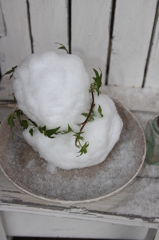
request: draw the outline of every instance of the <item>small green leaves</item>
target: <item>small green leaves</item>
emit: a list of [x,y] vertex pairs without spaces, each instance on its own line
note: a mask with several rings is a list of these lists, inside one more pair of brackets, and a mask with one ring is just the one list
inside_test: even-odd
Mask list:
[[93,85],[92,83],[89,91],[90,92],[95,92],[96,91],[99,97],[100,91],[101,90],[99,90],[102,84],[102,72],[100,68],[99,67],[100,73],[101,71],[100,76],[97,70],[95,69],[93,69],[94,73],[95,73],[95,77],[93,77],[94,81]]
[[98,106],[98,113],[99,113],[101,117],[103,117],[102,110],[101,106],[99,104]]
[[13,128],[15,125],[14,118],[15,120],[14,114],[14,113],[10,115],[8,119],[8,125],[10,125],[12,136],[13,139]]
[[33,129],[32,127],[29,131],[30,135],[33,136]]
[[[93,110],[92,111],[88,119],[88,122],[91,122],[95,120],[95,117],[96,115]],[[82,115],[87,118],[89,114],[90,113],[83,113],[80,115]]]
[[24,113],[20,110],[16,110],[15,112],[19,120],[20,123],[21,121],[21,115]]
[[62,44],[57,42],[57,43],[54,44],[59,44],[61,46],[57,49],[62,49],[66,51],[68,55],[69,53],[69,52],[66,47]]
[[39,132],[43,134],[45,135],[43,136],[46,136],[50,138],[56,138],[52,135],[56,135],[60,132],[57,131],[61,128],[60,127],[54,128],[56,129],[51,129],[47,130],[46,127],[47,126],[42,126],[44,127],[38,127]]
[[28,121],[26,120],[22,120],[20,123],[24,131],[25,130],[28,128]]
[[46,130],[44,131],[44,135],[50,138],[56,138],[52,135],[56,134],[55,135],[59,133],[57,132],[60,128],[60,126],[54,129]]
[[87,153],[87,149],[89,145],[89,143],[88,142],[84,142],[86,143],[82,146],[80,152],[79,150],[80,155],[78,157],[82,155],[82,154],[86,154]]
[[17,68],[17,66],[13,66],[15,67],[12,67],[12,69],[6,72],[2,77],[6,75],[11,74],[10,76],[10,80],[12,78],[15,68]]
[[41,132],[39,133],[44,133],[46,130],[46,126],[42,127],[38,127],[38,130]]
[[73,132],[74,134],[74,132],[68,123],[68,130],[66,131],[60,132],[63,134],[67,134],[71,132]]

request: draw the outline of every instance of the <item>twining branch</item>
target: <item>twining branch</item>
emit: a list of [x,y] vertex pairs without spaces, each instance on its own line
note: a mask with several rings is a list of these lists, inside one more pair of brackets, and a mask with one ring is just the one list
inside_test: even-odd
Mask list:
[[[82,123],[78,125],[82,125],[80,129],[80,132],[82,132],[82,130],[83,130],[85,126],[88,121],[88,120],[90,117],[93,111],[95,105],[94,102],[94,94],[95,93],[91,92],[92,98],[92,102],[90,110],[87,117],[83,123]],[[92,85],[91,83],[91,87],[92,89]]]
[[[90,144],[86,141],[83,146],[80,141],[84,141],[84,137],[81,135],[84,133],[83,130],[86,124],[91,121],[95,120],[96,113],[94,111],[95,104],[94,97],[94,91],[99,96],[100,92],[100,88],[102,84],[102,72],[100,68],[99,67],[100,73],[95,69],[93,69],[95,76],[93,77],[94,81],[91,85],[89,91],[91,94],[92,98],[92,102],[88,113],[82,113],[80,114],[86,117],[85,121],[77,125],[81,126],[79,132],[75,132],[70,126],[68,123],[68,129],[64,131],[59,131],[60,127],[60,126],[56,128],[52,129],[47,129],[46,126],[40,127],[42,126],[38,126],[35,122],[30,119],[19,109],[9,116],[8,120],[8,124],[9,124],[11,129],[12,135],[13,137],[13,128],[15,125],[15,115],[16,115],[23,129],[24,130],[28,129],[29,125],[31,126],[29,132],[32,137],[34,133],[34,129],[36,128],[40,131],[39,132],[50,138],[55,138],[56,135],[61,134],[67,134],[71,132],[72,132],[74,137],[75,137],[75,147],[80,148],[79,155],[80,156],[87,153],[87,149],[89,145]],[[7,72],[2,76],[9,74],[11,79],[13,76],[14,70],[18,67],[16,66],[9,71]],[[103,117],[102,110],[101,106],[99,104],[98,109],[98,114],[102,117]],[[63,44],[59,43],[58,44],[60,45],[59,49],[62,49],[69,53],[65,46]],[[24,119],[20,118],[24,115]],[[16,102],[15,96],[14,98],[15,102]]]

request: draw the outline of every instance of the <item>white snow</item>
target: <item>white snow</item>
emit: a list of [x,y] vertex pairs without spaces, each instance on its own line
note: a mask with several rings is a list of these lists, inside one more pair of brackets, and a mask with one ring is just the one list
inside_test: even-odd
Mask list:
[[[36,122],[38,126],[42,127],[46,125],[47,130],[61,126],[60,130],[67,130],[68,123],[74,131],[80,131],[78,124],[84,121],[85,117],[80,114],[84,112],[87,112],[90,107],[91,99],[91,95],[89,92],[91,81],[84,67],[83,61],[78,57],[74,55],[64,54],[57,54],[52,52],[41,54],[33,54],[23,60],[14,73],[13,90],[18,103],[18,107],[32,120]],[[29,128],[23,132],[24,139],[32,146],[35,151],[38,151],[41,157],[48,161],[48,165],[54,169],[53,165],[57,166],[63,169],[83,168],[101,163],[112,149],[115,144],[119,139],[123,124],[121,119],[118,114],[115,106],[113,102],[108,96],[102,94],[98,96],[95,94],[95,106],[94,111],[98,113],[98,105],[102,106],[103,117],[97,115],[94,121],[86,124],[83,130],[84,132],[83,136],[85,140],[82,144],[82,146],[86,140],[89,143],[88,152],[79,157],[78,149],[75,145],[75,138],[72,133],[62,135],[58,135],[53,139],[46,137],[37,130],[35,128],[33,138],[29,133]]]

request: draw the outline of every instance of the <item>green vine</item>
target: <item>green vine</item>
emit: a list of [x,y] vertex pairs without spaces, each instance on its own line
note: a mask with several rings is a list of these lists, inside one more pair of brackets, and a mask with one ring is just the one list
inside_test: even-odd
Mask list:
[[[92,97],[90,109],[87,113],[81,113],[81,115],[85,117],[85,121],[79,124],[80,128],[79,132],[75,132],[70,126],[68,123],[68,129],[64,131],[60,131],[61,126],[58,127],[53,129],[47,129],[46,126],[39,126],[33,121],[24,114],[22,110],[19,109],[14,111],[13,114],[10,115],[8,119],[8,123],[10,126],[12,134],[12,138],[13,136],[13,127],[15,126],[15,122],[16,116],[18,119],[20,124],[23,129],[24,130],[28,129],[29,126],[30,128],[29,132],[32,137],[34,134],[34,129],[38,129],[39,132],[45,136],[50,138],[54,138],[58,135],[61,134],[65,134],[72,133],[75,138],[75,147],[80,148],[78,157],[82,155],[87,153],[87,149],[90,143],[84,140],[83,134],[83,130],[87,122],[91,122],[94,121],[97,114],[94,110],[95,105],[94,96],[95,91],[99,97],[100,92],[100,88],[102,84],[102,72],[100,68],[99,67],[100,73],[95,69],[93,69],[95,75],[93,78],[94,82],[90,85],[89,94],[90,92]],[[14,66],[10,71],[6,72],[3,76],[9,74],[11,74],[10,79],[13,75],[14,71],[17,66]],[[98,105],[98,112],[100,117],[103,117],[102,109],[100,105]],[[56,43],[60,45],[59,49],[63,49],[64,50],[68,53],[68,51],[64,45],[60,43]],[[84,141],[86,142],[82,145],[83,140]],[[14,99],[16,100],[15,97],[14,95]]]

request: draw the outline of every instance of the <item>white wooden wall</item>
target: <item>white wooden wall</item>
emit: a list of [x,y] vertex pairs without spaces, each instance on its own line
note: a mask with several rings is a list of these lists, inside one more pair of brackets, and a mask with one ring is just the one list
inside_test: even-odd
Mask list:
[[[74,54],[76,54],[83,58],[87,70],[92,77],[93,74],[92,68],[101,68],[103,73],[103,84],[119,86],[138,87],[146,87],[159,88],[159,24],[158,17],[159,5],[158,0],[62,0],[0,0],[0,62],[2,75],[13,66],[18,65],[25,56],[34,52],[55,51],[61,51],[54,42],[62,42]],[[2,80],[0,86],[7,86],[7,80]]]

